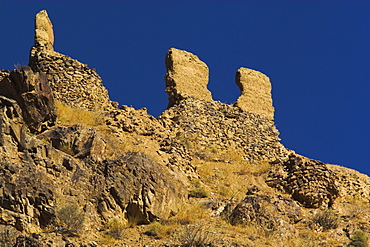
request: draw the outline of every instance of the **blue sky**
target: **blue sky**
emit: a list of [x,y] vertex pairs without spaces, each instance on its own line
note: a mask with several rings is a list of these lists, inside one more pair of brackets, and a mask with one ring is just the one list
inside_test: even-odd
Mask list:
[[236,101],[239,91],[234,81],[235,72],[240,67],[252,68],[268,75],[272,83],[276,125],[281,133],[282,144],[300,154],[329,163],[338,164],[355,169],[370,175],[370,33],[370,1],[6,1],[0,0],[1,35],[0,40],[0,69],[13,69],[14,64],[28,65],[29,48],[33,45],[34,23],[35,13],[43,9],[47,10],[54,26],[56,51],[70,56],[97,69],[109,91],[111,99],[136,108],[147,107],[150,114],[157,116],[167,107],[167,95],[164,91],[165,85],[163,78],[165,74],[164,58],[167,50],[172,47],[186,50],[195,54],[209,66],[210,72],[209,88],[215,100],[230,104]]

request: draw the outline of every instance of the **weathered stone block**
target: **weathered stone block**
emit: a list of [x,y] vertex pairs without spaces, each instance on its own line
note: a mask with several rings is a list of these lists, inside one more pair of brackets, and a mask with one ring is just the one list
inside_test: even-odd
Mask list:
[[51,22],[46,11],[47,10],[42,10],[36,15],[35,20],[35,38],[34,42],[35,46],[43,46],[47,48],[48,49],[53,49],[54,42],[54,38],[53,27]]
[[241,93],[240,97],[237,99],[236,106],[240,107],[242,110],[251,112],[263,115],[268,118],[272,120],[274,119],[274,108],[272,102],[271,89],[272,89],[270,81],[268,77],[260,72],[250,69],[244,68],[240,68],[236,73],[236,83],[240,89]]
[[166,91],[169,96],[169,102],[168,107],[175,105],[180,100],[189,96],[208,101],[212,101],[212,97],[211,93],[207,88],[209,73],[208,66],[195,55],[189,52],[172,48],[167,52],[166,59],[166,65],[167,73],[165,77],[166,85]]

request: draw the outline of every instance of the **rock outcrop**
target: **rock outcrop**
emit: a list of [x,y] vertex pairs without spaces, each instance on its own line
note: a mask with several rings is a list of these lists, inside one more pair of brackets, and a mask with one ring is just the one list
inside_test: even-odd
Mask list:
[[270,229],[276,229],[280,226],[287,225],[287,223],[296,223],[302,219],[302,214],[301,209],[297,203],[293,200],[287,197],[281,195],[275,196],[261,194],[255,193],[248,193],[245,198],[232,209],[229,215],[224,215],[229,221],[233,225],[244,224],[248,224],[255,222],[265,228]]
[[260,72],[250,69],[244,68],[240,68],[236,73],[235,79],[236,83],[240,89],[241,93],[235,105],[239,107],[244,111],[248,111],[262,115],[269,119],[274,120],[274,109],[272,103],[271,88],[271,84],[269,78],[265,75]]
[[172,48],[167,53],[165,62],[167,71],[165,78],[166,84],[166,91],[169,97],[169,101],[168,106],[170,107],[178,103],[182,98],[192,97],[203,100],[212,101],[212,97],[211,93],[207,88],[209,71],[207,65],[203,62],[195,55],[189,52]]
[[56,118],[54,100],[47,80],[44,74],[40,73],[34,73],[29,66],[23,66],[17,68],[8,75],[5,76],[3,80],[0,81],[0,95],[16,100],[22,110],[23,118],[29,129],[33,133],[38,133],[54,125]]

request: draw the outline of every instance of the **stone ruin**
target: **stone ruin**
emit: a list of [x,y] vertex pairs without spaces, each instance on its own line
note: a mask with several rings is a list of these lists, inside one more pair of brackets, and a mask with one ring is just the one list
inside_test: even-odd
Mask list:
[[203,100],[212,101],[212,97],[211,93],[207,88],[209,74],[209,70],[206,64],[200,60],[197,56],[189,52],[172,48],[167,52],[165,61],[166,65],[167,73],[165,77],[166,85],[166,91],[169,96],[169,107],[173,106],[181,100],[190,96]]
[[271,89],[271,84],[269,78],[265,75],[260,72],[250,69],[244,68],[240,68],[236,73],[235,77],[236,83],[240,89],[241,93],[240,97],[237,99],[236,106],[240,107],[242,110],[260,114],[272,120],[274,119],[274,109],[272,103]]
[[[166,91],[169,96],[169,108],[179,102],[179,100],[189,97],[193,97],[201,100],[212,101],[212,97],[211,93],[207,88],[209,75],[207,65],[198,58],[197,56],[185,51],[172,48],[167,52],[166,59],[166,65],[167,73],[165,77],[166,85]],[[241,94],[234,105],[238,107],[244,111],[246,111],[259,114],[271,120],[274,120],[274,109],[272,105],[271,86],[269,78],[260,72],[246,68],[240,68],[236,73],[235,79],[237,86],[240,88]]]
[[68,56],[55,52],[53,48],[54,40],[53,27],[46,11],[42,10],[35,16],[35,32],[34,45],[31,49],[30,55],[29,64],[33,71],[45,74],[50,85],[55,99],[73,107],[77,107],[89,110],[109,111],[117,107],[117,103],[110,101],[107,89],[103,86],[101,77],[96,73],[95,69],[90,69],[87,64],[84,64]]
[[36,15],[35,20],[35,37],[34,42],[35,46],[43,46],[47,48],[48,49],[53,49],[54,41],[54,36],[53,27],[51,22],[46,11],[47,10],[42,10]]
[[[101,77],[96,73],[95,69],[91,69],[86,65],[68,56],[55,52],[53,48],[54,40],[53,26],[46,11],[42,10],[35,16],[35,32],[34,45],[31,50],[29,65],[34,72],[40,72],[46,74],[55,99],[73,107],[78,107],[90,110],[104,110],[109,112],[117,107],[117,103],[110,101],[107,89],[103,86]],[[209,101],[213,101],[211,92],[207,88],[209,77],[209,70],[206,64],[195,55],[189,52],[173,48],[167,51],[165,63],[167,71],[165,78],[166,84],[166,91],[169,97],[168,108],[177,104],[183,99],[191,97],[202,100]],[[272,105],[271,90],[271,84],[268,77],[257,71],[245,68],[240,68],[236,74],[236,84],[240,87],[241,94],[234,105],[242,110],[258,114],[270,120],[274,119],[274,109]]]

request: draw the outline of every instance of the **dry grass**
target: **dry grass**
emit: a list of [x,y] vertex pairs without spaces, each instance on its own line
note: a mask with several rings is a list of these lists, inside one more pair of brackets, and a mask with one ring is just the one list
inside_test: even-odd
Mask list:
[[266,161],[259,164],[250,164],[242,160],[236,161],[229,163],[222,162],[206,161],[197,158],[193,158],[192,164],[197,167],[198,170],[201,177],[201,181],[208,187],[209,192],[220,198],[229,199],[233,197],[239,199],[243,199],[248,189],[249,188],[256,184],[260,187],[267,187],[264,183],[264,177],[256,175],[257,173],[261,175],[266,173],[270,165]]
[[103,115],[99,112],[94,112],[75,107],[71,107],[66,105],[59,101],[56,101],[56,105],[58,120],[63,123],[68,124],[78,124],[93,128],[97,128],[97,129],[106,131],[108,129],[105,127]]
[[[112,142],[112,151],[109,155],[109,158],[113,159],[120,158],[121,152],[137,152],[141,151],[153,157],[157,162],[161,163],[164,159],[158,155],[156,151],[159,150],[159,146],[158,142],[149,138],[144,137],[135,133],[129,133],[125,132],[115,133],[105,124],[105,120],[106,116],[99,112],[94,112],[82,109],[75,107],[71,107],[64,104],[56,100],[56,102],[58,121],[64,124],[72,125],[77,124],[85,126],[96,129],[97,131],[110,137]],[[67,153],[71,153],[68,147],[65,146]],[[119,152],[117,153],[117,149]]]

